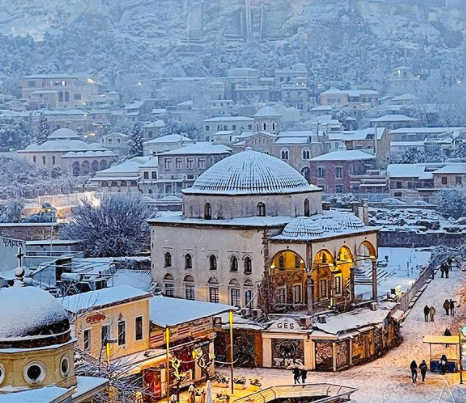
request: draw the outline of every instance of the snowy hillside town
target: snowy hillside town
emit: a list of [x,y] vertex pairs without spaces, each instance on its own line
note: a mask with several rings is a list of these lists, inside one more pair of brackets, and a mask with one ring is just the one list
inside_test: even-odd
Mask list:
[[466,401],[466,41],[466,4],[459,0],[217,0],[19,1],[0,4],[0,139],[0,403],[413,403],[458,403]]

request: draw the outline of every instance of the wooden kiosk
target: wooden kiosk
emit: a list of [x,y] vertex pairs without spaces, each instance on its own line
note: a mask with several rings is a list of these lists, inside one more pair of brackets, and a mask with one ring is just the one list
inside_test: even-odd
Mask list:
[[[460,352],[460,347],[459,336],[437,336],[425,335],[422,342],[429,344],[430,356],[430,371],[435,372],[440,372],[440,359],[443,353],[447,356],[447,361],[446,372],[457,372],[459,368]],[[434,351],[432,346],[435,346]]]

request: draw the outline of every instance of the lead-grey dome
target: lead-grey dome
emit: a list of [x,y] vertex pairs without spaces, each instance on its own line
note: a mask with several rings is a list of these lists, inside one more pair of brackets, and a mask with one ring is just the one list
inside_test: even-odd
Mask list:
[[301,174],[289,165],[281,160],[266,154],[247,149],[247,150],[224,159],[214,165],[206,171],[196,180],[191,188],[182,191],[186,194],[206,194],[229,195],[266,194],[277,194],[298,193],[321,190],[317,187],[310,185]]

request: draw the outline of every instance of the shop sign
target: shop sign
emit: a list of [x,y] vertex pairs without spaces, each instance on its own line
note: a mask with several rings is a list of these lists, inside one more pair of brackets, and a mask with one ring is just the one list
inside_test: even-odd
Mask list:
[[101,313],[95,313],[97,314],[88,315],[86,318],[86,323],[91,324],[95,324],[100,322],[106,319],[106,315],[105,315]]
[[271,325],[268,330],[271,331],[289,332],[290,331],[302,331],[301,327],[298,322],[293,319],[289,318],[284,318],[278,320],[271,324]]

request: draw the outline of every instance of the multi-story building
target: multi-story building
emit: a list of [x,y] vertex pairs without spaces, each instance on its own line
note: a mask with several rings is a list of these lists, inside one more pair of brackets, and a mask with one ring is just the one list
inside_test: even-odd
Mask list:
[[28,99],[30,105],[35,109],[44,108],[48,109],[81,107],[86,105],[88,100],[102,93],[101,86],[90,79],[83,81],[76,76],[61,74],[42,74],[22,77],[20,80],[22,94],[22,98]]
[[319,96],[319,104],[325,106],[337,105],[351,107],[373,107],[378,105],[379,101],[380,93],[373,90],[341,90],[333,88],[323,92]]
[[350,193],[350,192],[359,193],[361,184],[361,178],[366,176],[369,169],[373,169],[376,164],[376,157],[372,154],[367,153],[359,150],[335,151],[312,158],[309,163],[311,181],[321,188],[323,192],[327,194]]
[[184,136],[177,134],[171,134],[160,137],[144,142],[143,145],[144,155],[154,155],[159,154],[163,152],[170,151],[190,144],[194,142],[194,140]]
[[203,123],[203,128],[204,134],[207,138],[212,139],[215,133],[219,131],[235,131],[239,132],[244,131],[252,131],[254,127],[254,119],[249,117],[241,116],[223,116],[219,117],[216,117],[204,120]]
[[81,140],[79,136],[72,129],[62,128],[53,132],[43,144],[32,144],[26,147],[26,149],[18,151],[18,156],[26,160],[37,168],[45,169],[50,175],[54,169],[60,168],[62,172],[67,173],[74,176],[89,175],[93,174],[100,170],[105,169],[116,159],[117,155],[113,152],[104,148],[98,143],[87,143]]

